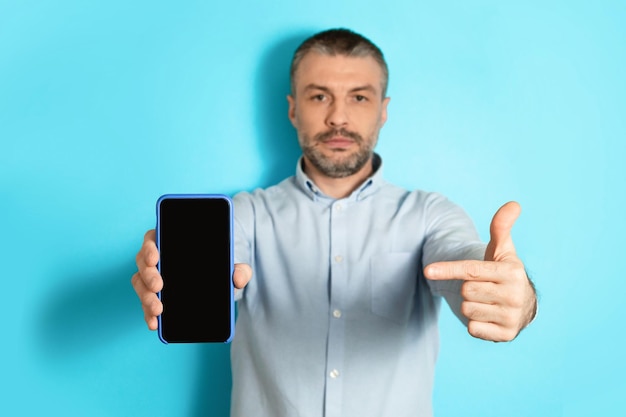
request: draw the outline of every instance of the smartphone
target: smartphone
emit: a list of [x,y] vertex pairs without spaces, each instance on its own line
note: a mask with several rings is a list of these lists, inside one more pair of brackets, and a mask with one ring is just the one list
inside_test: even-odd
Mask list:
[[158,318],[158,336],[163,343],[183,343],[230,342],[234,334],[234,290],[232,281],[233,267],[233,202],[228,196],[219,194],[167,194],[160,197],[157,202],[156,241],[160,256],[158,268],[163,279],[163,287],[158,295],[163,305],[163,312]]

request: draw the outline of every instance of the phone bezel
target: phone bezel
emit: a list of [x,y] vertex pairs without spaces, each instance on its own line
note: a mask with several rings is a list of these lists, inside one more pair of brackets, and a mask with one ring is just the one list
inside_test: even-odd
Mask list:
[[[162,331],[162,318],[160,314],[157,318],[158,320],[158,336],[161,342],[165,344],[176,343],[230,343],[234,337],[235,323],[234,286],[232,281],[232,277],[234,270],[234,246],[233,223],[233,203],[231,198],[224,194],[189,194],[173,193],[171,194],[164,194],[159,197],[156,204],[156,215],[157,219],[156,232],[156,242],[157,248],[160,252],[161,226],[161,205],[165,200],[178,199],[219,199],[227,202],[229,210],[229,244],[230,262],[229,269],[230,297],[229,303],[230,307],[230,333],[226,339],[222,341],[208,342],[201,341],[195,342],[175,342],[166,340]],[[161,274],[161,264],[159,260],[157,268]],[[157,296],[161,301],[161,292],[157,292]]]

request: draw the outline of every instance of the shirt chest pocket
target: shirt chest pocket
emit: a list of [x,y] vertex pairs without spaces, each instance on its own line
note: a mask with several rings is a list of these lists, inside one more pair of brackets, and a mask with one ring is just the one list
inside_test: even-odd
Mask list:
[[418,276],[418,259],[413,253],[390,253],[375,255],[370,260],[370,279],[371,309],[372,313],[400,324],[406,323],[409,318],[414,306],[417,276]]

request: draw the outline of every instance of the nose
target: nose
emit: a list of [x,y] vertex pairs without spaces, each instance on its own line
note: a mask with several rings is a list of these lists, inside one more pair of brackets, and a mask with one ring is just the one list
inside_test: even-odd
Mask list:
[[339,100],[335,100],[328,108],[328,112],[326,122],[328,126],[334,128],[345,127],[348,122],[348,118],[346,105]]

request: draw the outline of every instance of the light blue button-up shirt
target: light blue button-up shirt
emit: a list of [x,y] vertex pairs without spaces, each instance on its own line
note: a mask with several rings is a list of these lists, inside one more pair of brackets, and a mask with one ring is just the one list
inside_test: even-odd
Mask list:
[[254,275],[249,284],[237,294],[238,316],[232,350],[233,389],[231,415],[238,417],[371,417],[431,416],[434,371],[438,350],[438,309],[443,296],[460,319],[460,281],[427,281],[422,274],[423,267],[435,261],[483,258],[485,249],[472,222],[462,209],[437,193],[405,190],[383,181],[380,156],[374,155],[375,173],[346,198],[336,199],[325,196],[304,173],[299,161],[295,175],[272,187],[235,195],[235,262],[251,264]]

